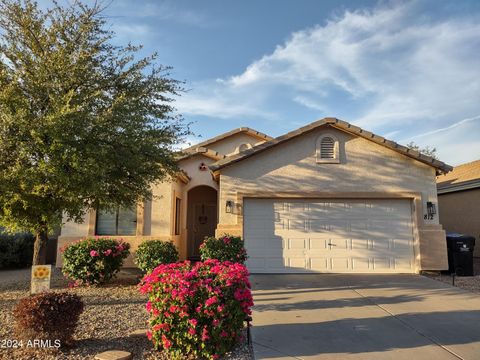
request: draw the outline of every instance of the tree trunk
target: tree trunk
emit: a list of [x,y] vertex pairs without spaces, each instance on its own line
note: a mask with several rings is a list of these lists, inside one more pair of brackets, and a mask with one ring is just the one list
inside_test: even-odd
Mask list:
[[48,239],[48,232],[46,227],[42,226],[40,230],[37,232],[34,245],[33,259],[32,264],[35,265],[44,265],[46,262],[47,243]]

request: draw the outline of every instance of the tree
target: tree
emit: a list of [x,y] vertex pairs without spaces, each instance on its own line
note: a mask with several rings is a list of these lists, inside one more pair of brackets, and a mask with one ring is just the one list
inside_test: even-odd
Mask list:
[[422,148],[417,144],[415,142],[411,141],[406,146],[411,149],[419,152],[427,156],[429,156],[435,159],[437,159],[437,155],[436,153],[437,149],[434,147],[427,146],[423,148]]
[[136,53],[141,47],[112,45],[113,32],[106,29],[107,23],[99,5],[88,6],[77,1],[65,8],[54,2],[51,8],[43,10],[32,0],[0,0],[0,225],[11,231],[23,230],[33,232],[36,236],[33,264],[44,263],[48,233],[62,223],[62,214],[69,221],[80,222],[88,209],[101,205],[107,209],[119,206],[132,206],[138,201],[148,197],[152,183],[164,180],[177,172],[174,149],[188,133],[188,127],[172,106],[172,97],[182,91],[181,83],[169,77],[170,68],[156,64],[157,54],[137,60]]

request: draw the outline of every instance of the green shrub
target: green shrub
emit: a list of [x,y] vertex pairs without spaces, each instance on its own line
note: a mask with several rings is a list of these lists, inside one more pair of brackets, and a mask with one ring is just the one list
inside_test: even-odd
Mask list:
[[140,245],[135,253],[135,262],[140,269],[144,272],[150,272],[156,267],[161,264],[165,264],[174,263],[178,261],[179,257],[178,252],[175,246],[172,242],[157,240],[150,240],[144,242]]
[[78,284],[85,284],[89,285],[106,283],[112,279],[121,268],[124,260],[129,254],[130,244],[110,238],[97,238],[90,238],[69,244],[63,249],[63,266],[62,270],[64,275]]
[[33,235],[28,233],[8,234],[0,233],[0,268],[18,268],[31,266],[33,255],[33,248],[35,239]]
[[70,345],[72,340],[79,317],[84,308],[84,303],[78,295],[66,292],[47,292],[21,299],[16,306],[13,311],[16,335],[18,339],[25,340],[51,340],[52,346],[58,346]]
[[204,261],[210,259],[216,259],[220,261],[227,261],[239,263],[244,263],[248,257],[245,249],[243,240],[239,237],[231,236],[226,234],[219,238],[212,237],[206,238],[200,246],[200,252],[201,260]]
[[203,359],[208,358],[215,359],[229,351],[241,340],[246,316],[250,315],[253,304],[247,268],[240,263],[222,262],[215,260],[208,260],[204,262],[198,262],[193,265],[188,261],[171,264],[160,265],[143,278],[139,291],[149,296],[146,309],[149,313],[149,323],[151,328],[147,333],[148,338],[153,342],[155,348],[163,350],[173,359],[189,358],[194,359]]

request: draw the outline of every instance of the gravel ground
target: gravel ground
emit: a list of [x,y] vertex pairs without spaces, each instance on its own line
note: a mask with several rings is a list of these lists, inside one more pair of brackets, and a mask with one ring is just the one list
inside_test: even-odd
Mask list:
[[[474,276],[467,276],[463,277],[459,276],[455,276],[455,286],[472,292],[480,292],[480,258],[474,258]],[[436,280],[452,285],[452,275],[448,274],[444,274],[439,272],[424,272],[423,275]]]
[[[151,343],[144,334],[133,334],[137,331],[147,327],[147,315],[145,308],[146,298],[137,291],[138,273],[126,270],[121,272],[116,280],[108,285],[100,287],[81,287],[69,289],[67,281],[62,277],[61,272],[57,269],[52,277],[52,290],[57,291],[71,291],[81,296],[86,305],[80,319],[75,335],[75,345],[72,349],[53,350],[47,351],[43,349],[33,351],[25,347],[21,349],[0,348],[0,359],[46,359],[94,359],[95,355],[101,352],[114,349],[132,352],[133,359],[167,359],[164,355],[154,350]],[[0,272],[0,341],[8,339],[14,339],[12,310],[18,300],[29,295],[29,272],[24,270]],[[249,360],[254,358],[251,349],[246,343],[242,343],[223,359],[230,360],[242,359]]]

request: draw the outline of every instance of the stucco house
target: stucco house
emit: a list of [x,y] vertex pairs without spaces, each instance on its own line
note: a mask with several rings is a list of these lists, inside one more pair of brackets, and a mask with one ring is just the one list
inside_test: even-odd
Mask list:
[[477,241],[473,256],[480,257],[480,159],[472,162],[467,163],[456,166],[450,173],[437,176],[437,188],[439,207],[440,220],[446,231],[471,235],[475,237]]
[[[118,236],[131,243],[133,252],[140,242],[150,239],[160,239],[174,242],[183,258],[197,258],[199,246],[205,236],[230,234],[243,236],[250,257],[247,264],[253,273],[339,272],[380,273],[414,273],[423,270],[441,270],[447,268],[445,234],[435,210],[437,203],[436,176],[449,172],[452,168],[446,164],[343,121],[333,118],[325,118],[276,138],[245,128],[236,129],[186,149],[178,161],[182,172],[175,181],[153,187],[153,199],[132,210],[119,209],[115,214],[90,211],[82,224],[67,223],[63,226],[58,246],[87,236],[100,235]],[[56,265],[61,265],[60,254]]]

